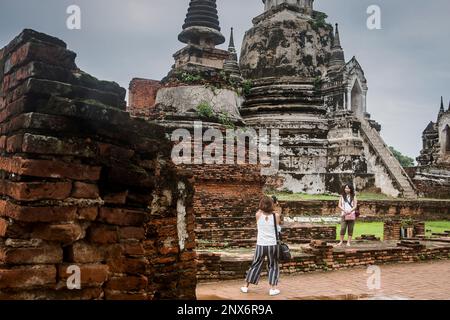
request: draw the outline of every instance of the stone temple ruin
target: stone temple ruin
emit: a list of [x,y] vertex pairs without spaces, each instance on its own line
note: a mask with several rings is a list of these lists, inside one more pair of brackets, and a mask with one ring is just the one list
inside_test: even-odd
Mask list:
[[[386,194],[397,197],[415,198],[416,191],[412,181],[386,146],[380,135],[381,126],[371,119],[367,109],[366,96],[368,88],[362,67],[354,57],[349,61],[345,60],[337,24],[335,29],[325,21],[325,14],[313,10],[313,1],[265,1],[265,12],[253,20],[254,27],[246,32],[243,42],[241,56],[238,64],[232,33],[228,52],[214,47],[226,41],[220,30],[215,1],[191,1],[185,24],[179,38],[187,46],[174,54],[175,64],[168,76],[161,81],[134,79],[130,85],[130,113],[140,115],[170,126],[183,124],[199,118],[196,109],[203,101],[208,101],[216,114],[225,113],[231,122],[253,128],[279,129],[281,134],[280,170],[278,175],[269,177],[266,182],[266,188],[318,194],[338,191],[345,182],[354,181],[358,190],[377,188]],[[246,89],[242,95],[238,95],[231,84],[240,85]],[[220,86],[220,90],[210,90],[205,84]],[[221,81],[224,74],[227,81],[225,85]]]
[[423,148],[420,155],[417,159],[419,166],[410,170],[410,174],[414,182],[422,194],[429,197],[440,198],[448,198],[450,194],[450,102],[447,110],[445,110],[443,98],[441,96],[441,104],[436,122],[430,122],[423,133]]
[[[25,30],[0,51],[0,217],[0,299],[194,299],[197,280],[242,278],[252,257],[234,261],[211,252],[212,248],[243,249],[254,245],[256,234],[254,212],[265,189],[312,193],[337,192],[343,183],[354,181],[358,190],[375,189],[394,197],[415,198],[418,192],[411,179],[392,154],[380,136],[381,126],[367,114],[366,96],[368,87],[362,68],[355,57],[346,62],[338,29],[326,23],[324,14],[313,10],[313,0],[266,0],[264,12],[253,20],[253,26],[245,35],[239,61],[232,29],[227,51],[215,47],[224,43],[215,0],[191,0],[185,22],[178,38],[186,46],[174,54],[175,63],[163,80],[133,79],[130,84],[128,106],[124,100],[126,91],[114,82],[101,81],[79,69],[75,63],[75,55],[62,40],[31,30]],[[394,222],[385,226],[387,240],[394,241],[390,246],[351,252],[337,251],[325,242],[336,240],[336,227],[288,223],[283,227],[286,241],[294,245],[311,244],[289,264],[283,265],[283,272],[326,270],[365,264],[449,257],[450,245],[437,243],[398,242],[402,223]],[[177,128],[192,134],[199,130],[193,121],[202,121],[201,134],[213,129],[225,136],[228,128],[259,129],[278,129],[281,137],[280,170],[276,176],[262,176],[260,164],[175,164],[170,160],[174,142],[166,138]],[[448,111],[441,113],[434,133],[428,132],[423,165],[410,175],[416,181],[449,159],[436,155],[437,142],[448,141]],[[411,215],[402,200],[394,204],[368,203],[361,209],[393,216]],[[81,290],[70,290],[66,284],[74,265],[81,270]],[[282,203],[286,218],[295,217],[308,203]],[[336,210],[334,201],[325,205],[313,203],[311,207],[325,215]],[[419,204],[414,212],[435,211],[437,203]],[[424,224],[412,225],[416,236],[424,236]],[[442,201],[438,213],[448,217],[449,206]]]

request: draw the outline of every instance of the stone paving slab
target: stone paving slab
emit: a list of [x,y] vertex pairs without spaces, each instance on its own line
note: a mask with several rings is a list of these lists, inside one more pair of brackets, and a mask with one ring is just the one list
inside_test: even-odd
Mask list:
[[269,287],[266,278],[261,279],[260,286],[252,286],[249,294],[242,294],[239,289],[245,281],[229,281],[201,284],[197,285],[197,299],[202,300],[329,300],[368,300],[450,300],[450,260],[423,263],[384,265],[380,266],[381,274],[381,286],[379,290],[370,290],[366,284],[370,276],[367,272],[367,268],[357,268],[328,272],[319,272],[304,274],[282,276],[279,287],[282,292],[281,296],[273,297],[268,296]]

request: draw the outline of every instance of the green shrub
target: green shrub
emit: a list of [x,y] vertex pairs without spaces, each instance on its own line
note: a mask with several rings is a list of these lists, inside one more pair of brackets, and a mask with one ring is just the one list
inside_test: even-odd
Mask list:
[[208,102],[204,101],[197,106],[196,110],[199,116],[204,118],[208,118],[209,119],[214,117],[214,111],[210,104]]
[[244,95],[246,95],[250,94],[250,92],[253,86],[253,84],[251,80],[246,80],[242,82],[242,90]]

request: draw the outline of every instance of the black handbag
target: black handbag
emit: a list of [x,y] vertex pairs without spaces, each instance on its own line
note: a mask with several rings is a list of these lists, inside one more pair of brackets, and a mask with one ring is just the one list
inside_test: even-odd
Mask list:
[[275,231],[277,242],[278,260],[281,262],[289,262],[292,258],[292,254],[291,256],[290,250],[287,244],[283,243],[281,234],[278,232],[276,216],[275,213],[273,213],[275,229]]

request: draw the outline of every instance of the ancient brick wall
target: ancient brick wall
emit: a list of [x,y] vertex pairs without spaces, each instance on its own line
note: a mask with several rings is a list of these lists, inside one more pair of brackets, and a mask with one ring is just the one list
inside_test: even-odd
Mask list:
[[[0,176],[0,299],[195,299],[196,275],[194,221],[190,177],[180,174],[170,160],[171,143],[165,139],[163,128],[138,119],[131,119],[125,111],[125,90],[114,83],[100,81],[77,69],[73,52],[67,50],[65,42],[30,30],[26,30],[0,51]],[[81,272],[81,290],[68,290],[67,283],[69,266],[78,266]]]
[[129,104],[128,110],[132,115],[137,116],[141,116],[146,117],[150,116],[152,110],[155,104],[157,92],[163,85],[158,81],[145,79],[135,78],[130,82],[129,89]]
[[[407,218],[411,217],[424,220],[438,220],[442,219],[446,220],[450,215],[450,201],[437,201],[427,200],[413,201],[391,200],[373,200],[375,201],[360,200],[359,202],[361,213],[361,220],[374,221],[383,221],[392,217]],[[298,216],[335,216],[339,214],[338,203],[338,199],[334,200],[322,200],[300,201],[279,201],[283,209],[283,214],[288,218],[294,218]]]

